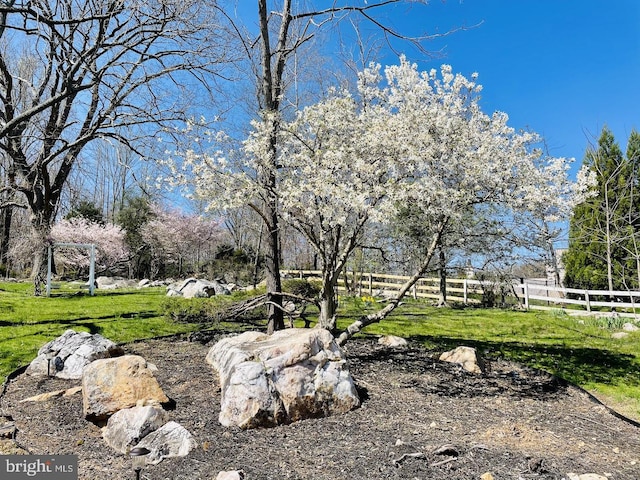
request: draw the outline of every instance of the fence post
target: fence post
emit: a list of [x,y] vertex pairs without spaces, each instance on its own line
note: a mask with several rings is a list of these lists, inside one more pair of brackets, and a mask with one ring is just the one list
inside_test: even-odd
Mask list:
[[92,297],[94,295],[95,283],[95,245],[91,243],[90,252],[90,260],[89,283],[89,293]]
[[468,279],[465,278],[463,281],[463,301],[465,305],[468,303]]
[[[547,306],[550,306],[550,302],[549,297],[550,299],[549,289],[547,288],[545,288],[545,294],[547,298]],[[548,287],[548,280],[545,280],[545,287]]]
[[415,283],[412,288],[412,295],[414,300],[417,300],[417,286]]
[[523,287],[524,301],[525,309],[528,310],[529,308],[529,293],[528,284],[524,282]]
[[369,296],[372,296],[373,294],[373,277],[371,272],[368,273],[369,291]]
[[586,308],[587,312],[591,312],[590,299],[588,290],[585,290],[585,298]]

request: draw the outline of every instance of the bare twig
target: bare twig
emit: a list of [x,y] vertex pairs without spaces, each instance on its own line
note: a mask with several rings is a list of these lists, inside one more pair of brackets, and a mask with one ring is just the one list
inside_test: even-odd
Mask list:
[[424,458],[426,457],[424,453],[420,452],[416,452],[412,453],[407,453],[402,455],[397,459],[393,459],[392,462],[395,467],[400,466],[401,463],[408,458]]
[[453,457],[437,462],[433,463],[429,466],[433,467],[437,467],[448,463],[453,461],[457,460],[457,457]]

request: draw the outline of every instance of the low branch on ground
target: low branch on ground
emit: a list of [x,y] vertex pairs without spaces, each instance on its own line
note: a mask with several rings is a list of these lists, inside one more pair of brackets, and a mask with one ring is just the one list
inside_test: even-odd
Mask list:
[[447,225],[448,219],[444,218],[435,230],[432,239],[421,266],[417,271],[401,288],[397,295],[382,309],[376,312],[363,316],[348,326],[346,330],[341,333],[337,339],[337,343],[342,346],[352,337],[358,333],[367,326],[381,321],[391,314],[400,304],[406,294],[420,279],[428,269],[429,265],[438,246],[443,232]]

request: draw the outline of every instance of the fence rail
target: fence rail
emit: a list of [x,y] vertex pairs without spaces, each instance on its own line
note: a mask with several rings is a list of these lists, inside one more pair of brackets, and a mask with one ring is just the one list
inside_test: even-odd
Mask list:
[[[520,304],[527,309],[557,309],[569,307],[574,310],[582,310],[587,313],[615,311],[622,316],[635,316],[640,307],[640,291],[585,290],[547,285],[539,281],[516,280],[506,287],[495,282],[470,279],[447,278],[447,301],[469,304],[476,304],[486,301],[487,295],[510,297],[512,302]],[[337,286],[339,292],[347,292],[347,283],[351,292],[356,292],[359,296],[384,294],[391,295],[400,290],[401,286],[409,280],[410,276],[373,273],[346,272]],[[414,298],[427,298],[438,299],[440,295],[440,278],[423,277],[412,287],[411,294]],[[321,270],[282,270],[283,277],[312,280],[321,280]]]
[[528,283],[513,284],[515,292],[526,308],[563,308],[567,305],[578,307],[588,313],[596,311],[615,311],[622,316],[635,316],[640,306],[640,291],[632,291],[586,290]]

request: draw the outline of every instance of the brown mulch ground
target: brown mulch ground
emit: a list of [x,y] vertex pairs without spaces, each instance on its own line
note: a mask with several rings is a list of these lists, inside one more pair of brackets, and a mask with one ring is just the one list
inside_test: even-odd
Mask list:
[[[167,459],[142,471],[142,479],[215,479],[220,470],[243,470],[248,480],[271,479],[331,480],[352,479],[478,479],[488,471],[496,479],[566,479],[569,472],[603,474],[614,480],[640,479],[640,428],[613,415],[584,392],[549,375],[499,360],[491,362],[491,371],[484,375],[471,375],[454,366],[436,361],[438,354],[416,345],[395,349],[378,346],[374,339],[352,340],[346,347],[352,373],[363,398],[362,407],[347,414],[329,418],[308,420],[275,428],[244,431],[224,428],[218,423],[220,396],[218,379],[204,360],[209,345],[174,338],[125,345],[126,353],[140,354],[158,367],[157,379],[176,406],[169,416],[192,432],[200,446],[184,459]],[[81,395],[38,403],[18,403],[31,395],[70,387],[80,383],[54,379],[38,379],[20,375],[9,383],[0,401],[0,414],[12,416],[18,430],[15,440],[20,447],[32,454],[79,454],[79,479],[88,480],[135,478],[129,457],[117,454],[103,443],[99,427],[83,419]]]

